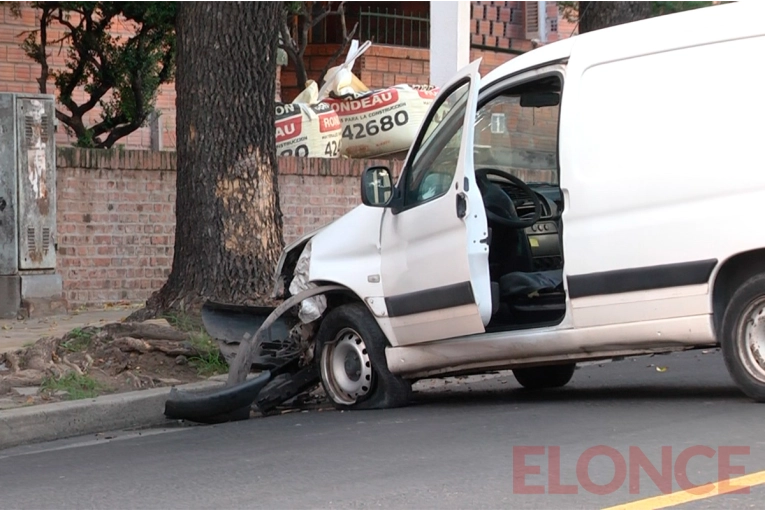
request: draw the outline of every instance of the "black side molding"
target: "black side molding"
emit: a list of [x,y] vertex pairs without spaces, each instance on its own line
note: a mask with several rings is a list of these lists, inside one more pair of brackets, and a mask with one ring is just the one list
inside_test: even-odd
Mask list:
[[569,295],[571,299],[591,296],[604,295],[703,284],[708,282],[711,274],[718,262],[716,259],[618,270],[571,276],[567,278]]
[[398,317],[455,307],[475,303],[471,282],[467,281],[461,283],[389,297],[385,299],[389,317]]

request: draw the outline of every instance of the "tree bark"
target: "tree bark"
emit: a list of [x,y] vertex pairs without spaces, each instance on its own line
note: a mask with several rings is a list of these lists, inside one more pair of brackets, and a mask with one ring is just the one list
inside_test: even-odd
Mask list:
[[281,213],[279,207],[274,124],[274,104],[277,44],[282,4],[278,2],[188,2],[179,4],[177,27],[177,186],[175,243],[172,269],[166,284],[147,301],[147,307],[133,314],[130,320],[144,320],[169,310],[194,311],[207,299],[244,304],[268,304],[273,274],[283,245]]
[[651,2],[631,1],[606,1],[604,2],[579,2],[578,8],[579,16],[579,34],[608,27],[648,18],[651,14]]

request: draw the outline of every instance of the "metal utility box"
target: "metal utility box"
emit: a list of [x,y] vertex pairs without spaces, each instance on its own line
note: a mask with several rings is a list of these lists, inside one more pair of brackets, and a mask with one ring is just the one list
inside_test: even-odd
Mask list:
[[[39,289],[39,285],[34,280],[45,275],[45,281],[61,280],[50,278],[56,267],[56,185],[55,118],[55,99],[53,95],[9,93],[0,93],[0,280],[0,287],[6,290],[0,297],[0,316],[15,315],[24,297],[22,289],[30,286]],[[55,285],[49,292],[53,298],[60,297],[60,285]],[[41,294],[33,297],[46,297]]]
[[16,140],[15,97],[10,94],[0,94],[0,276],[17,274],[18,270],[17,200]]

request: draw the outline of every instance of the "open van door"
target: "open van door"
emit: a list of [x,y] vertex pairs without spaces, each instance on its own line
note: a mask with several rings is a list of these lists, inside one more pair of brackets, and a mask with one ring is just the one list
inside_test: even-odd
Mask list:
[[481,194],[475,182],[473,170],[473,147],[477,100],[480,83],[480,59],[464,68],[446,85],[432,105],[409,154],[397,186],[395,198],[383,216],[381,231],[382,282],[390,323],[398,346],[484,332],[492,313],[492,305],[489,274],[487,222]]

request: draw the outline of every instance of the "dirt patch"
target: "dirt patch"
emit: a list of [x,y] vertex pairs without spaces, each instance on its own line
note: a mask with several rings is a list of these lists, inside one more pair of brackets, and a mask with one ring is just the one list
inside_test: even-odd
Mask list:
[[0,396],[7,404],[30,405],[85,398],[150,388],[166,387],[204,380],[212,376],[226,373],[228,368],[216,345],[204,333],[184,331],[170,326],[163,321],[165,325],[154,323],[113,323],[98,327],[77,328],[60,337],[45,337],[22,349],[0,355]]

